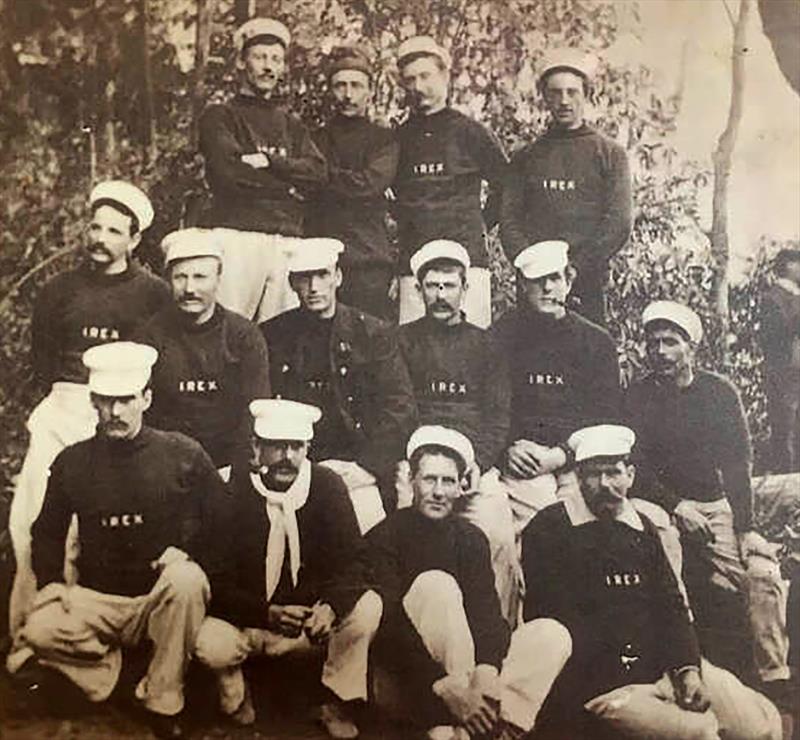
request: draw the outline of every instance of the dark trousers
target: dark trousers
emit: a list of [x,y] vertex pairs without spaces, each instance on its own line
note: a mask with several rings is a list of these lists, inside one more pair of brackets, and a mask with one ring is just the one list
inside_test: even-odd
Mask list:
[[359,309],[371,315],[393,323],[397,323],[397,304],[388,297],[389,289],[393,276],[393,270],[390,265],[367,263],[358,264],[342,265],[343,279],[342,285],[338,292],[338,297],[343,303]]
[[800,371],[781,373],[768,373],[766,387],[770,428],[771,468],[774,473],[788,473],[800,470]]

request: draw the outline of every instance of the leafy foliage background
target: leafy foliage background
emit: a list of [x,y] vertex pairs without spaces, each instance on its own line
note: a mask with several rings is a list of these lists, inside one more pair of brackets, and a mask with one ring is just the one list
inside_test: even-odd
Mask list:
[[[34,386],[28,361],[30,314],[40,285],[76,259],[69,250],[82,244],[87,192],[95,181],[108,177],[129,178],[149,191],[158,213],[139,250],[139,258],[160,270],[158,243],[164,234],[180,225],[204,191],[201,160],[195,151],[193,121],[206,100],[227,96],[234,88],[230,33],[252,10],[284,19],[295,34],[285,92],[291,106],[312,126],[322,121],[326,107],[324,57],[335,44],[356,43],[374,58],[377,70],[371,115],[391,125],[401,120],[404,107],[392,56],[399,40],[415,33],[431,33],[452,49],[453,57],[452,104],[489,125],[510,151],[540,133],[546,120],[533,84],[547,50],[571,45],[602,54],[621,34],[637,32],[637,4],[594,0],[247,0],[0,0],[0,200],[3,217],[0,226],[0,314],[4,331],[0,354],[0,481],[5,492],[0,504],[7,511],[11,488],[26,446],[25,418],[45,390]],[[700,207],[711,185],[707,163],[686,161],[671,143],[681,95],[658,87],[649,69],[631,63],[627,66],[601,66],[593,98],[597,127],[627,147],[635,180],[635,227],[630,245],[615,259],[609,300],[610,320],[626,379],[644,372],[639,317],[646,301],[664,296],[687,301],[702,314],[708,334],[700,351],[701,362],[732,377],[742,393],[756,444],[758,470],[768,433],[757,335],[759,296],[767,278],[766,260],[779,246],[766,238],[754,248],[754,269],[748,281],[732,288],[730,332],[724,335],[708,296],[714,269]],[[492,245],[496,316],[514,303],[513,275],[493,234]],[[199,74],[191,44],[199,11],[206,9],[212,20],[210,56]]]

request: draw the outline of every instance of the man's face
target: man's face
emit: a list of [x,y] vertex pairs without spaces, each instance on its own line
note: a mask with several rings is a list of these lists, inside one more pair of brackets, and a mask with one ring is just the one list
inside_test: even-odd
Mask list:
[[565,304],[572,286],[572,280],[565,270],[556,272],[532,279],[524,278],[523,283],[526,297],[530,308],[537,313],[549,315],[557,319],[563,317],[566,312]]
[[131,235],[131,229],[132,221],[131,217],[109,205],[103,204],[94,210],[88,228],[88,242],[86,250],[90,260],[99,268],[105,271],[126,266],[129,255],[140,241],[140,234]]
[[309,446],[309,442],[296,440],[266,440],[254,436],[252,443],[255,466],[260,474],[267,488],[274,491],[286,491],[294,482],[298,476],[301,465],[307,458]]
[[437,112],[446,106],[449,77],[447,70],[443,69],[438,59],[432,56],[422,56],[406,64],[400,70],[401,83],[406,91],[408,102],[412,110],[423,115],[427,115]]
[[342,70],[335,73],[331,78],[331,90],[339,113],[346,117],[352,118],[365,116],[370,95],[369,77],[363,72],[358,70]]
[[634,480],[635,468],[622,460],[609,460],[601,458],[595,458],[580,462],[577,467],[577,472],[581,493],[588,508],[598,519],[613,518],[620,513]]
[[564,129],[575,129],[582,125],[584,118],[585,101],[584,82],[580,75],[567,71],[551,73],[546,79],[543,86],[543,92],[545,103],[556,125]]
[[461,480],[455,460],[445,455],[437,453],[425,453],[420,459],[418,469],[412,478],[413,500],[414,506],[421,514],[430,519],[439,520],[444,519],[452,513],[455,501],[462,493]]
[[290,273],[290,285],[297,294],[303,308],[318,315],[322,318],[330,318],[335,314],[336,300],[336,292],[342,281],[342,274],[339,268],[334,265],[323,269]]
[[800,261],[790,261],[786,263],[785,272],[785,277],[795,283],[796,285],[800,286]]
[[179,309],[196,320],[207,318],[213,311],[220,280],[220,262],[216,257],[197,257],[180,260],[170,266],[170,281],[174,300]]
[[255,93],[268,97],[274,92],[284,74],[286,50],[281,43],[257,43],[247,48],[243,53],[240,65],[244,72],[246,82]]
[[150,406],[152,399],[152,391],[148,389],[135,394],[126,396],[108,396],[92,393],[91,401],[98,414],[98,430],[99,434],[109,439],[116,440],[134,439],[142,427],[143,415]]
[[454,267],[446,269],[432,269],[425,272],[420,285],[420,289],[425,306],[427,315],[446,324],[457,323],[461,317],[461,310],[467,285],[461,268]]
[[675,381],[680,377],[691,367],[693,356],[691,343],[680,330],[665,322],[654,322],[645,329],[645,345],[649,364],[653,372],[661,379]]

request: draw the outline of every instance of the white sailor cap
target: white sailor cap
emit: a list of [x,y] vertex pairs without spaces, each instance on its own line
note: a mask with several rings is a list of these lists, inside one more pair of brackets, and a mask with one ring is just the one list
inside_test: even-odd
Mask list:
[[443,239],[437,239],[426,243],[411,256],[410,261],[411,272],[418,277],[420,269],[433,260],[446,259],[459,263],[468,270],[471,264],[469,254],[461,244],[455,241]]
[[148,345],[125,341],[97,345],[87,350],[82,355],[83,364],[89,369],[89,379],[88,383],[90,391],[103,396],[122,397],[133,395],[143,390],[150,379],[151,369],[159,356],[156,349]]
[[429,55],[440,59],[448,70],[451,66],[451,57],[450,53],[430,36],[414,36],[402,42],[398,49],[397,60],[398,66],[403,66],[408,57],[419,55]]
[[254,429],[255,435],[263,439],[274,440],[289,440],[308,441],[313,438],[313,426],[321,417],[321,410],[315,406],[293,401],[281,399],[256,399],[249,404],[249,410],[254,419]]
[[261,41],[269,41],[276,39],[282,44],[284,48],[288,48],[291,38],[290,32],[286,25],[275,19],[258,17],[249,20],[243,24],[235,31],[233,39],[237,54],[241,54],[248,47]]
[[475,461],[475,457],[473,447],[469,439],[463,434],[451,428],[437,425],[426,425],[420,427],[413,432],[407,444],[406,453],[406,458],[410,460],[412,456],[419,448],[427,446],[436,446],[445,448],[453,451],[463,460],[466,469],[470,469]]
[[555,51],[546,57],[539,78],[540,85],[548,75],[558,71],[570,71],[575,72],[582,76],[589,82],[593,79],[597,70],[597,62],[596,58],[577,49],[568,48]]
[[577,462],[597,457],[613,457],[620,458],[629,455],[636,441],[635,433],[630,428],[620,425],[603,424],[583,428],[573,433],[566,442],[573,451]]
[[642,315],[642,321],[645,328],[650,323],[656,321],[665,321],[673,324],[682,330],[692,343],[699,343],[703,335],[702,323],[700,317],[686,305],[677,302],[666,300],[658,300],[650,303],[645,309]]
[[299,239],[296,247],[290,256],[288,262],[289,272],[306,272],[324,269],[337,264],[339,254],[344,251],[344,245],[339,239],[321,238],[311,238]]
[[144,231],[152,224],[154,216],[154,209],[148,196],[140,189],[131,183],[120,180],[110,180],[98,184],[92,189],[89,199],[90,206],[101,200],[108,200],[118,204],[133,214],[138,222],[139,231]]
[[514,261],[514,267],[521,271],[525,278],[534,279],[564,270],[568,263],[568,254],[569,246],[567,242],[559,240],[551,240],[536,243],[528,247],[518,254]]
[[195,227],[172,231],[165,236],[161,243],[167,265],[180,260],[198,257],[215,257],[222,262],[223,256],[223,251],[218,239],[215,234],[215,230]]

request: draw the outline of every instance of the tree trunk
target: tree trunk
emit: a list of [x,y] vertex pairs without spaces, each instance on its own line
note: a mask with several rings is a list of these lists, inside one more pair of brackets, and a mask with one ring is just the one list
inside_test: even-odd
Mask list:
[[197,10],[195,56],[193,88],[194,132],[194,143],[196,147],[198,135],[197,123],[204,106],[206,98],[206,87],[205,80],[206,70],[210,49],[211,32],[216,5],[216,0],[197,0]]
[[142,92],[144,103],[144,124],[143,128],[144,138],[144,144],[147,161],[151,163],[156,160],[158,153],[156,136],[157,130],[155,103],[150,54],[150,5],[149,0],[140,0],[140,12],[142,55]]
[[743,97],[745,85],[744,57],[746,52],[747,25],[753,0],[740,0],[739,13],[734,25],[732,53],[732,81],[730,106],[726,126],[719,139],[713,155],[714,184],[712,210],[711,247],[716,266],[712,289],[712,301],[722,325],[722,336],[726,338],[729,317],[728,296],[728,270],[730,255],[728,227],[728,202],[729,182],[732,166],[732,159],[743,111]]

